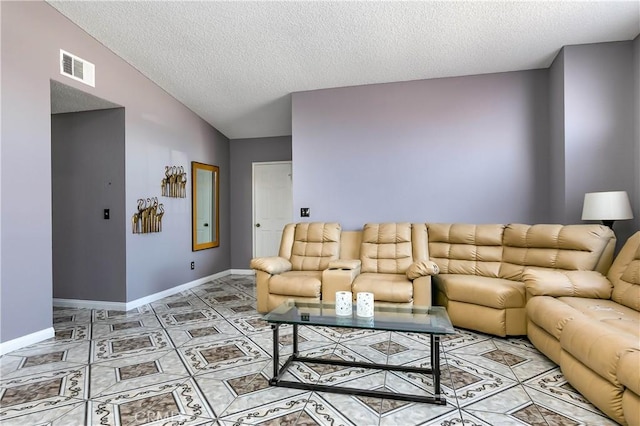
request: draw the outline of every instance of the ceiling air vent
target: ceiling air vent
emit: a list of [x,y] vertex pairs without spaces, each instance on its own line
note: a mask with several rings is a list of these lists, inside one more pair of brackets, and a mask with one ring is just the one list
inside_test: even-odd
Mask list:
[[89,62],[63,50],[60,50],[60,70],[61,74],[84,83],[93,87],[95,87],[95,68],[94,64]]

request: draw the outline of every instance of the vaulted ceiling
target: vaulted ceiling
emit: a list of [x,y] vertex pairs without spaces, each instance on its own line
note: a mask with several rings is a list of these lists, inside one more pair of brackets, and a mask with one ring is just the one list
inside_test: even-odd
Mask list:
[[231,139],[291,135],[291,92],[326,88],[542,68],[548,67],[563,45],[630,40],[640,34],[640,1],[476,1],[413,2],[287,1],[219,1],[174,2],[170,1],[49,1],[51,5]]

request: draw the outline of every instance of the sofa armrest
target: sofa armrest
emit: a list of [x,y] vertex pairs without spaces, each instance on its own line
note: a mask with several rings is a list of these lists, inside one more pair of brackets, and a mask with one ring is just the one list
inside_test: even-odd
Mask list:
[[413,280],[413,302],[414,306],[428,307],[432,306],[432,280],[431,276],[423,276],[417,278]]
[[612,291],[612,286],[608,279],[600,273],[596,271],[585,271],[541,270],[526,268],[523,274],[523,279],[527,292],[528,296],[545,296],[560,297],[565,296],[598,299],[609,299]]
[[328,269],[355,270],[359,270],[361,266],[361,261],[358,259],[338,259],[330,262],[328,266]]
[[360,274],[361,266],[361,260],[335,260],[330,262],[328,268],[322,272],[322,300],[325,302],[335,302],[335,293],[338,291],[352,291],[352,284],[356,277]]
[[267,257],[255,258],[251,260],[250,265],[252,269],[261,271],[266,272],[273,275],[278,274],[292,270],[292,265],[290,261],[282,257],[273,256],[275,257]]
[[439,267],[435,262],[427,260],[421,260],[413,263],[407,270],[406,275],[409,280],[414,280],[420,277],[431,276],[439,274]]

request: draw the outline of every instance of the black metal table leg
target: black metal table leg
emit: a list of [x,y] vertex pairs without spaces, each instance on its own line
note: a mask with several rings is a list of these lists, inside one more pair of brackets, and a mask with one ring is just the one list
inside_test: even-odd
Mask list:
[[298,356],[298,324],[293,324],[293,356],[296,357]]
[[441,392],[440,381],[440,355],[439,350],[440,336],[431,334],[432,339],[431,349],[433,362],[432,367],[433,376],[434,380],[434,394],[436,398],[440,397]]
[[273,332],[273,380],[277,380],[279,369],[279,324],[273,324],[271,325]]

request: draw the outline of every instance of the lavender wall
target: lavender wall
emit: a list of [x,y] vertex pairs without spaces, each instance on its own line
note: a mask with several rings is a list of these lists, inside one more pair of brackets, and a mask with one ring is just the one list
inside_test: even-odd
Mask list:
[[[126,231],[128,227],[128,216],[125,209],[125,112],[123,108],[51,115],[53,258],[53,297],[58,298],[126,302]],[[110,220],[102,219],[105,207],[110,209]]]
[[[580,223],[584,193],[593,191],[624,190],[631,194],[635,193],[636,168],[637,164],[635,136],[635,127],[638,116],[634,114],[634,102],[633,47],[632,42],[616,42],[564,47],[565,159],[565,221],[569,223]],[[618,238],[623,241],[636,229],[632,220],[616,222],[615,228]],[[640,213],[637,198],[633,196],[636,216]]]
[[231,196],[231,210],[234,214],[231,218],[231,234],[233,238],[231,245],[231,269],[249,269],[249,263],[252,256],[252,240],[253,230],[252,207],[252,163],[257,162],[280,161],[291,161],[291,136],[244,139],[230,140]]
[[[221,172],[220,248],[191,253],[190,197],[185,199],[163,199],[166,209],[163,232],[155,235],[126,235],[127,300],[130,301],[230,268],[229,195],[229,140],[44,2],[0,2],[2,74],[1,79],[2,101],[1,190],[2,215],[0,224],[2,279],[0,310],[0,341],[6,341],[51,327],[52,271],[50,78],[125,107],[125,142],[126,216],[134,214],[137,198],[159,195],[165,165],[182,165],[189,167],[192,160],[219,165]],[[59,52],[61,48],[96,64],[96,87],[92,88],[59,75]],[[196,271],[189,270],[189,263],[196,261]],[[37,173],[25,173],[25,166]]]
[[548,78],[546,69],[530,71],[363,86],[293,93],[293,184],[294,218],[299,219],[299,207],[311,207],[311,220],[340,221],[345,229],[358,229],[366,222],[396,221],[497,222],[543,222],[549,219],[549,173]]

